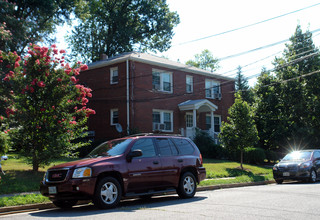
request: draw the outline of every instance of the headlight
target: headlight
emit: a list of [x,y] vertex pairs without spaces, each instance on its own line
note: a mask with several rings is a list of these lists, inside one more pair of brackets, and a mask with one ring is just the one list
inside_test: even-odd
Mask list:
[[274,165],[273,168],[273,170],[278,170],[278,169],[277,165]]
[[72,178],[84,178],[91,177],[92,173],[92,172],[91,168],[87,167],[81,167],[83,168],[79,168],[74,170]]
[[311,166],[311,162],[307,162],[300,164],[300,168],[307,168]]

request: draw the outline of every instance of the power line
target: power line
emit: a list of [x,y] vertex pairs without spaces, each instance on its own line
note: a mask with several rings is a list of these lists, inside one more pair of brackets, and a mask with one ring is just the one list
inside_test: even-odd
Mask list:
[[320,3],[319,3],[299,9],[294,11],[290,12],[274,17],[264,20],[254,23],[237,28],[226,31],[216,34],[200,38],[188,41],[175,45],[174,45],[171,47],[178,46],[179,46],[191,43],[202,40],[218,36],[232,32],[243,29],[253,26],[269,21],[286,16],[304,10],[314,7],[318,5],[320,5]]

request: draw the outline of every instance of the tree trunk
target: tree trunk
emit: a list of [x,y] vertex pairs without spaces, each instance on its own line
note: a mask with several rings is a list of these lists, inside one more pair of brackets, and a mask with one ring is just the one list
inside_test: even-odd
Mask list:
[[38,171],[39,167],[39,163],[38,158],[35,152],[33,154],[32,166],[33,164],[33,171]]
[[244,170],[243,167],[243,150],[241,150],[241,162],[240,160],[241,164],[240,166],[242,170]]

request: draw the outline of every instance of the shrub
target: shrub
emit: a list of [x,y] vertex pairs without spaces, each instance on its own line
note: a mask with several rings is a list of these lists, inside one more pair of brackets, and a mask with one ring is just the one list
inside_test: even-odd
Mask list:
[[194,140],[194,142],[198,147],[201,153],[204,158],[223,159],[225,158],[226,152],[226,151],[222,146],[215,144],[213,140],[208,133],[200,130],[197,130],[196,133]]
[[266,158],[268,161],[269,162],[275,162],[280,159],[280,155],[277,155],[279,154],[275,152],[270,150],[266,150],[265,152],[266,156]]
[[244,152],[244,160],[246,163],[255,164],[259,164],[264,163],[265,158],[266,160],[266,155],[264,149],[260,148],[248,147],[250,148],[246,148]]

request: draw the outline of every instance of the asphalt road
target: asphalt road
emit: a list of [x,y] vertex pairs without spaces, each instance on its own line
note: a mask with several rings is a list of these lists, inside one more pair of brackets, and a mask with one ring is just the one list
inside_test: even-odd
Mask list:
[[194,198],[185,200],[180,199],[175,195],[165,196],[152,198],[150,201],[134,200],[122,201],[119,207],[112,210],[98,210],[92,205],[79,206],[67,211],[58,209],[54,209],[10,215],[0,217],[0,219],[19,219],[23,220],[32,219],[93,219],[97,220],[102,219],[114,219],[118,220],[125,219],[186,219],[246,219],[244,220],[257,219],[320,219],[320,183],[313,184],[305,183],[287,183],[280,185],[273,184],[269,185],[244,187],[198,192]]

